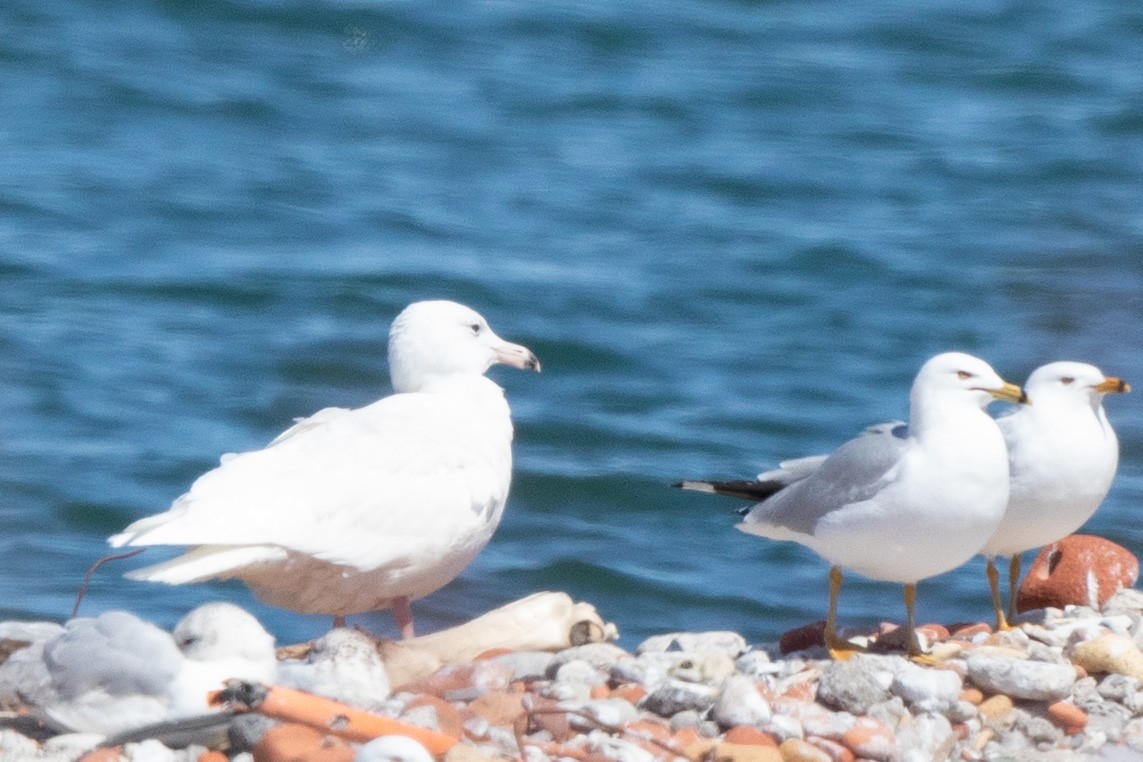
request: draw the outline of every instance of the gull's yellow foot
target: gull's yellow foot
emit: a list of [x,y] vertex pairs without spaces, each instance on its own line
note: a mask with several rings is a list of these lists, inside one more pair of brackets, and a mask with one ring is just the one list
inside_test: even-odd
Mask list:
[[823,635],[823,639],[826,647],[832,659],[839,661],[845,661],[851,658],[858,653],[864,653],[868,650],[864,647],[842,638],[834,632],[827,630]]
[[995,616],[997,632],[1013,629],[1006,618],[1000,594],[999,585],[999,574],[994,563],[994,559],[988,558],[986,565],[986,572],[989,584]]
[[823,641],[832,658],[838,661],[848,660],[858,653],[868,650],[838,636],[836,629],[836,605],[842,582],[842,573],[839,567],[835,566],[830,569],[830,584],[829,607],[825,629],[823,633]]
[[916,631],[915,608],[916,584],[904,584],[903,597],[906,608],[906,624],[907,636],[906,655],[910,661],[923,666],[935,666],[941,663],[941,659],[923,651]]

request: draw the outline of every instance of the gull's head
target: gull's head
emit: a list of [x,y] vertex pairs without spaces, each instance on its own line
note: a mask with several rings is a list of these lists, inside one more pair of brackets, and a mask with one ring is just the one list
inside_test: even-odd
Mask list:
[[540,362],[532,352],[523,346],[503,340],[492,331],[484,317],[470,308],[455,302],[435,300],[413,303],[404,309],[393,322],[389,336],[389,366],[394,389],[399,392],[419,391],[429,379],[461,375],[481,375],[494,364],[500,363],[524,370],[540,371]]
[[275,659],[274,639],[253,616],[240,607],[224,602],[212,602],[193,609],[178,623],[172,633],[177,646],[187,659],[202,662],[236,659],[257,663]]
[[1130,385],[1118,378],[1106,376],[1095,366],[1081,362],[1061,361],[1038,367],[1028,378],[1025,385],[1029,397],[1036,406],[1045,405],[1087,406],[1098,408],[1105,394],[1130,392]]
[[981,359],[964,353],[950,352],[937,355],[926,362],[917,375],[912,388],[911,396],[914,401],[924,398],[934,397],[969,400],[983,408],[996,399],[1016,403],[1025,403],[1029,398],[1019,386],[1004,381],[990,365]]

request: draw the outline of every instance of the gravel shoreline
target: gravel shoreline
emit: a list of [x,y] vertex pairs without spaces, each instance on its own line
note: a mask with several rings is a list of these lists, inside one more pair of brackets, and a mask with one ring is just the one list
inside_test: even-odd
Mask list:
[[[1121,590],[1099,611],[1081,606],[1028,612],[1017,629],[995,633],[986,623],[957,627],[921,626],[937,664],[920,666],[893,649],[893,627],[866,635],[872,652],[833,662],[819,643],[820,625],[809,625],[786,634],[780,643],[751,645],[733,632],[672,633],[649,638],[631,653],[609,642],[588,642],[554,651],[487,649],[475,659],[414,670],[407,680],[394,662],[387,682],[371,692],[359,669],[314,691],[368,711],[440,733],[457,742],[435,758],[455,762],[508,759],[646,762],[675,759],[741,762],[991,760],[1059,760],[1089,758],[1143,761],[1143,592]],[[202,745],[173,750],[155,739],[89,752],[101,739],[85,734],[50,735],[29,716],[0,670],[0,695],[11,708],[0,730],[0,760],[131,760],[254,761],[382,759],[329,731],[275,722],[252,712],[234,717],[226,751],[209,751]],[[28,623],[3,623],[0,627],[32,633]],[[285,651],[295,659],[307,650],[304,646]]]

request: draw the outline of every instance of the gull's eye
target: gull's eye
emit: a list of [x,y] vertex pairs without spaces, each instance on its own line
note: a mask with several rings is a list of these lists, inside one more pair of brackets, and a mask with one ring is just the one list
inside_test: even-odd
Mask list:
[[1060,380],[1061,383],[1066,386],[1074,383],[1075,379],[1074,377],[1062,377]]
[[960,380],[967,380],[973,377],[973,374],[967,371],[961,370],[957,371],[957,375]]
[[474,335],[479,335],[482,326],[478,323],[472,323],[469,327]]

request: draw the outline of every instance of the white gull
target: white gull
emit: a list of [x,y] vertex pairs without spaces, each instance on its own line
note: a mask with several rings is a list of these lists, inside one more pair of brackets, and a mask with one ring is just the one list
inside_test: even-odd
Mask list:
[[46,676],[37,684],[28,686],[24,697],[42,719],[58,730],[112,735],[175,719],[212,713],[206,699],[209,692],[223,688],[227,679],[272,682],[276,676],[274,640],[249,613],[230,603],[209,603],[194,609],[181,620],[171,634],[125,611],[111,611],[94,618],[79,618],[68,621],[63,632],[45,644],[41,656]]
[[1097,367],[1085,363],[1062,361],[1041,366],[1029,376],[1024,387],[1031,403],[996,419],[1008,445],[1011,480],[1009,501],[1004,517],[982,551],[987,560],[987,571],[998,628],[1008,628],[999,592],[999,576],[994,561],[997,556],[1009,556],[1009,617],[1014,616],[1021,552],[1054,542],[1078,530],[1096,511],[1111,486],[1118,464],[1118,440],[1101,403],[1106,394],[1128,392],[1131,387],[1119,378],[1105,376]]
[[346,615],[390,607],[404,636],[414,633],[410,602],[438,590],[465,569],[488,542],[502,517],[511,479],[513,426],[503,390],[482,374],[496,363],[539,371],[540,363],[530,350],[499,338],[480,314],[452,301],[425,301],[411,304],[396,317],[389,334],[389,364],[394,394],[360,409],[327,408],[297,423],[260,450],[222,457],[221,465],[200,477],[166,512],[137,521],[110,539],[112,545],[177,545],[191,548],[176,559],[130,572],[130,578],[178,584],[229,578],[241,579],[262,601],[297,612],[331,614],[339,626]]
[[922,652],[915,631],[915,588],[917,581],[954,569],[978,553],[1001,520],[1008,498],[1007,452],[1001,431],[983,409],[993,400],[1023,401],[1021,388],[1004,382],[985,361],[962,353],[943,353],[924,363],[910,390],[910,423],[875,427],[826,456],[786,462],[778,472],[760,475],[759,482],[683,482],[680,487],[759,498],[738,526],[739,530],[773,539],[800,542],[831,563],[829,608],[825,634],[826,644],[837,657],[851,654],[853,646],[836,635],[836,604],[844,566],[872,579],[903,583],[907,618],[908,652],[916,658]]

